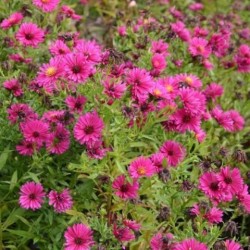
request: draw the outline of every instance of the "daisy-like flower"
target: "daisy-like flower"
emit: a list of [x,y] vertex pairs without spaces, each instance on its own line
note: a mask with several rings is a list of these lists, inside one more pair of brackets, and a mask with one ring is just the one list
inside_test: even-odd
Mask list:
[[33,4],[38,8],[45,12],[50,12],[54,11],[57,7],[60,1],[61,0],[33,0]]
[[57,192],[53,190],[48,194],[49,201],[49,205],[53,206],[56,212],[58,213],[62,213],[72,208],[73,203],[72,198],[68,189],[65,189],[61,192]]
[[46,142],[46,147],[48,152],[49,151],[51,153],[58,154],[58,155],[63,153],[68,150],[68,149],[70,145],[70,133],[61,123],[57,124],[55,131],[52,132],[49,136]]
[[181,241],[183,242],[178,243],[174,246],[174,250],[191,250],[189,249],[196,250],[208,250],[208,248],[205,244],[200,242],[195,239],[191,238],[192,239],[188,239]]
[[9,121],[13,124],[17,123],[18,122],[24,122],[27,120],[34,120],[38,119],[38,116],[29,105],[20,103],[16,103],[18,104],[13,104],[7,109],[8,117]]
[[165,69],[167,65],[166,60],[164,55],[156,53],[156,54],[153,55],[151,59],[151,63],[154,70],[155,69],[161,71]]
[[27,141],[37,143],[41,145],[43,143],[47,141],[49,134],[49,125],[46,123],[42,121],[38,120],[30,120],[32,121],[28,121],[21,123],[21,130],[24,137]]
[[229,165],[220,169],[220,174],[219,172],[218,178],[220,182],[219,185],[224,189],[226,189],[233,195],[237,193],[241,190],[242,190],[243,186],[244,183],[240,173],[240,170],[236,168],[230,169]]
[[14,12],[16,13],[11,14],[8,18],[3,20],[0,25],[1,28],[3,29],[7,29],[21,22],[23,18],[23,17],[22,13],[18,12]]
[[90,250],[91,248],[95,243],[93,239],[93,233],[91,229],[87,226],[83,224],[75,224],[72,226],[67,228],[66,233],[65,231],[64,236],[66,241],[64,250]]
[[158,83],[162,85],[166,90],[166,91],[171,98],[175,98],[177,96],[178,90],[178,84],[175,78],[173,77],[165,77],[167,78],[162,78],[158,80]]
[[57,57],[50,59],[49,63],[45,64],[42,65],[39,71],[38,75],[36,79],[37,83],[41,86],[43,86],[47,89],[50,89],[51,87],[52,91],[55,87],[56,82],[62,75],[63,77],[64,69],[64,63],[62,59]]
[[122,83],[116,83],[112,82],[108,79],[106,80],[105,80],[103,84],[104,86],[104,93],[110,97],[111,98],[116,99],[120,99],[126,90],[126,85]]
[[71,52],[68,46],[61,40],[57,40],[51,44],[49,48],[50,53],[54,56],[63,56],[67,54],[71,53]]
[[120,175],[114,180],[112,186],[115,191],[115,194],[122,199],[126,200],[127,199],[133,199],[137,198],[138,194],[139,185],[138,181],[135,180],[131,183],[127,181],[125,175]]
[[138,178],[145,177],[149,177],[155,174],[156,172],[156,170],[150,159],[146,158],[142,156],[137,158],[130,164],[130,165],[128,170],[131,177],[136,179]]
[[14,96],[18,97],[23,95],[23,91],[19,82],[15,79],[10,79],[12,80],[8,80],[3,83],[3,87],[12,93]]
[[68,96],[65,101],[66,105],[68,106],[69,110],[73,112],[80,113],[83,111],[83,108],[87,100],[86,97],[82,96],[72,97],[74,96]]
[[35,210],[41,208],[45,194],[43,187],[40,183],[30,182],[28,182],[21,186],[20,191],[19,203],[22,208],[26,209],[30,209]]
[[106,154],[109,150],[110,149],[104,148],[104,146],[102,140],[100,140],[90,143],[89,142],[86,146],[86,152],[89,157],[95,159],[100,159],[104,158]]
[[95,111],[91,113],[89,112],[80,117],[75,125],[74,130],[74,136],[76,140],[80,142],[80,144],[87,144],[92,143],[99,140],[102,134],[102,131],[104,127],[104,124],[102,120]]
[[250,213],[250,194],[248,192],[248,186],[245,184],[244,184],[242,189],[238,192],[237,191],[236,195],[239,201],[243,207],[246,212],[249,213]]
[[189,46],[189,51],[192,56],[201,56],[205,58],[208,58],[211,53],[211,48],[208,44],[208,41],[204,39],[199,37],[200,38],[195,37],[190,41]]
[[35,151],[39,151],[39,150],[41,147],[42,146],[36,143],[33,143],[26,140],[23,140],[21,143],[16,146],[16,149],[20,155],[24,155],[29,156],[33,155]]
[[223,218],[223,211],[217,208],[218,207],[214,207],[210,209],[204,216],[204,218],[208,220],[211,224],[215,224],[219,223],[223,221],[222,216]]
[[152,53],[155,54],[163,54],[161,55],[165,56],[169,55],[168,50],[168,44],[163,41],[164,40],[159,40],[157,41],[152,41],[151,50]]
[[246,73],[250,72],[250,46],[246,45],[247,44],[242,44],[239,48],[237,53],[234,59],[235,59],[237,66],[239,72]]
[[157,234],[153,236],[150,242],[150,246],[152,250],[159,250],[172,249],[172,245],[171,240],[173,239],[173,235],[169,233],[165,235],[164,235],[161,233],[157,233]]
[[164,154],[160,153],[157,153],[153,154],[150,158],[150,159],[155,167],[156,168],[156,172],[159,173],[163,168],[163,163],[165,158]]
[[169,140],[168,140],[161,146],[160,151],[166,157],[168,165],[171,166],[175,167],[176,166],[184,159],[185,155],[185,148],[179,143],[175,141]]
[[119,227],[115,224],[114,223],[113,229],[113,233],[114,235],[117,239],[118,240],[122,242],[126,242],[131,241],[135,239],[135,235],[134,234],[129,227]]
[[225,243],[226,250],[242,250],[242,248],[240,244],[235,242],[236,241],[230,240],[226,240]]
[[223,190],[224,191],[220,185],[219,177],[218,174],[211,172],[206,172],[200,177],[199,182],[199,189],[205,193],[209,198],[217,200],[221,200],[223,194]]
[[208,100],[213,100],[213,101],[218,97],[219,97],[223,94],[224,90],[224,88],[220,85],[216,83],[212,83],[208,85],[204,91],[205,92],[203,92]]
[[152,87],[150,91],[150,92],[155,98],[160,99],[170,99],[170,96],[167,91],[165,87],[158,81],[159,82],[155,82]]
[[67,79],[72,81],[76,83],[80,83],[85,81],[89,76],[91,74],[92,68],[92,64],[86,61],[86,59],[83,55],[79,54],[74,54],[70,53],[72,54],[67,54],[64,58],[65,66],[64,71],[65,69],[65,75]]
[[65,16],[74,20],[80,20],[81,18],[81,16],[76,14],[74,10],[68,6],[67,5],[63,5],[61,8],[61,11]]
[[135,221],[133,220],[129,220],[127,219],[123,221],[123,224],[128,227],[132,230],[135,231],[139,231],[141,227],[141,225]]
[[196,76],[192,74],[179,74],[181,75],[176,75],[176,80],[179,84],[183,84],[183,82],[186,86],[196,88],[194,89],[199,89],[202,85],[202,83],[200,79]]
[[41,43],[44,41],[45,33],[44,31],[35,24],[33,23],[23,23],[16,34],[16,39],[24,46],[30,46],[35,48],[36,47]]

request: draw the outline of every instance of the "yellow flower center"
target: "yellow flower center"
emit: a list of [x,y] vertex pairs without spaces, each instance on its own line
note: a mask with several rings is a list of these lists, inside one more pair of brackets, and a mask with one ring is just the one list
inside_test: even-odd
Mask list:
[[142,166],[140,167],[138,167],[137,172],[139,175],[145,175],[146,172],[144,167]]
[[154,95],[159,96],[161,96],[162,93],[161,92],[159,89],[155,89],[154,91]]
[[203,53],[205,49],[204,48],[203,46],[197,46],[197,50],[201,53]]
[[52,66],[52,67],[47,68],[45,73],[46,75],[46,76],[50,77],[55,75],[57,71],[57,69],[56,68]]
[[52,0],[41,0],[42,3],[48,3]]
[[166,88],[167,92],[173,92],[173,86],[171,85],[166,85]]
[[191,77],[187,77],[186,76],[185,81],[188,85],[192,85],[193,81]]

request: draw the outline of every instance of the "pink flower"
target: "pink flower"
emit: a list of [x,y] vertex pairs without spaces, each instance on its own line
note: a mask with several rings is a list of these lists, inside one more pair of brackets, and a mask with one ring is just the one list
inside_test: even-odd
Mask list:
[[110,97],[114,99],[120,99],[126,90],[126,85],[122,83],[116,83],[112,82],[108,79],[106,80],[105,80],[103,84],[104,86],[104,93]]
[[46,149],[51,153],[58,154],[58,155],[62,154],[66,151],[67,151],[70,145],[70,133],[63,125],[59,123],[56,127],[55,129],[50,135],[47,141],[46,142]]
[[10,79],[12,80],[8,80],[3,83],[3,87],[11,92],[14,96],[18,97],[23,95],[23,91],[19,82],[15,79]]
[[189,87],[192,87],[198,89],[202,86],[202,83],[200,79],[195,75],[191,74],[185,74],[187,73],[183,74],[176,75],[176,80],[179,84],[183,83]]
[[16,39],[24,46],[30,46],[35,48],[36,47],[41,43],[44,41],[44,37],[45,35],[44,31],[35,24],[33,23],[23,23],[16,34]]
[[215,224],[219,223],[223,221],[222,216],[223,218],[223,211],[215,207],[212,208],[204,215],[205,219],[209,220],[207,221],[213,224]]
[[178,243],[174,246],[174,250],[191,250],[189,249],[196,250],[208,250],[208,247],[203,243],[201,243],[195,239],[191,238],[192,239],[188,239],[181,241],[183,242]]
[[151,59],[151,63],[154,69],[161,71],[165,69],[167,65],[166,60],[164,55],[160,54],[154,54]]
[[171,140],[167,140],[162,146],[161,145],[160,152],[163,153],[167,160],[169,166],[173,166],[174,167],[176,166],[184,159],[185,155],[185,150],[183,146],[179,143]]
[[30,142],[41,144],[47,141],[49,134],[49,128],[48,124],[42,121],[38,120],[30,120],[32,121],[28,121],[21,123],[21,130],[25,139]]
[[177,23],[171,23],[171,27],[172,31],[176,33],[178,37],[184,41],[188,42],[189,40],[190,42],[191,36],[191,35],[188,29],[186,28],[184,23],[180,21],[175,22]]
[[232,127],[227,129],[229,130],[227,131],[234,132],[241,131],[243,129],[245,122],[244,118],[240,115],[238,111],[234,110],[230,110],[226,112],[225,111],[225,115],[229,115],[230,118],[232,122]]
[[129,86],[130,84],[132,88],[131,90],[133,98],[134,98],[140,102],[144,102],[147,98],[150,91],[152,87],[153,82],[149,74],[145,69],[135,68],[128,72],[126,81]]
[[237,197],[244,209],[247,213],[250,213],[250,194],[248,192],[248,186],[244,184],[242,189],[238,192],[236,194]]
[[125,220],[124,219],[123,224],[129,228],[134,231],[139,231],[141,227],[141,225],[135,221],[133,220],[127,220],[129,219]]
[[120,175],[114,180],[112,186],[115,191],[115,194],[122,199],[126,200],[127,199],[133,199],[137,198],[138,195],[139,183],[135,180],[131,183],[127,181],[125,175]]
[[224,90],[224,88],[220,85],[216,83],[212,83],[208,85],[204,91],[204,93],[206,97],[208,100],[212,99],[213,101],[218,97],[219,97],[223,94]]
[[90,143],[89,142],[86,146],[86,152],[89,157],[95,159],[100,159],[104,158],[106,154],[109,150],[110,149],[104,148],[104,143],[100,140]]
[[80,83],[85,81],[89,76],[91,74],[92,66],[93,65],[88,62],[87,62],[84,56],[80,54],[74,54],[70,53],[72,54],[67,54],[64,58],[65,66],[64,71],[65,69],[65,75],[67,79],[72,81],[76,83]]
[[158,81],[160,85],[161,84],[166,90],[168,94],[171,98],[175,98],[177,96],[178,92],[178,84],[175,78],[173,77],[168,77],[164,78],[160,78]]
[[151,48],[151,52],[154,54],[160,54],[166,57],[167,56],[169,55],[168,50],[168,44],[166,43],[162,40],[157,40],[159,41],[152,41]]
[[171,241],[173,237],[172,234],[167,233],[169,234],[164,235],[161,233],[157,233],[157,234],[153,236],[150,242],[150,246],[152,250],[159,250],[172,249],[172,245]]
[[144,177],[149,177],[155,174],[156,172],[156,170],[154,166],[150,160],[151,159],[146,158],[142,156],[137,158],[129,165],[129,167],[128,171],[131,177],[136,179],[146,176]]
[[83,224],[75,224],[72,226],[67,228],[66,233],[65,231],[64,235],[66,242],[64,246],[65,246],[64,250],[90,250],[92,245],[96,244],[95,243],[93,239],[93,233],[91,229],[87,226]]
[[80,117],[75,125],[74,130],[74,135],[75,139],[81,143],[79,144],[87,144],[92,143],[99,140],[102,134],[102,131],[104,127],[104,124],[102,120],[98,115],[96,112],[91,113],[89,112]]
[[190,5],[189,8],[190,10],[194,11],[198,11],[203,9],[204,7],[202,3],[194,3]]
[[243,189],[243,185],[244,183],[240,173],[240,170],[236,168],[231,169],[227,166],[220,169],[220,172],[218,176],[219,181],[220,181],[219,185],[224,189],[226,189],[233,195],[237,193],[241,190]]
[[226,240],[225,243],[226,250],[242,250],[242,248],[240,244],[235,242],[236,241],[230,240]]
[[67,5],[63,5],[61,8],[61,12],[67,16],[65,17],[72,18],[74,20],[80,20],[81,18],[81,16],[76,14],[74,10],[68,6]]
[[25,58],[19,54],[10,54],[9,57],[9,59],[14,61],[17,62],[28,64],[31,62],[32,62],[32,58]]
[[126,242],[131,241],[135,239],[135,235],[134,234],[130,229],[131,228],[125,227],[117,227],[116,223],[115,225],[114,223],[113,229],[113,233],[114,235],[117,239],[118,240],[122,242]]
[[229,32],[225,32],[227,33],[217,33],[213,34],[211,38],[210,39],[209,44],[211,47],[213,52],[216,56],[220,58],[226,55],[230,46],[230,37],[231,33]]
[[194,36],[197,37],[206,37],[209,33],[210,32],[206,29],[202,28],[198,26],[197,25],[194,29]]
[[163,153],[157,153],[153,154],[150,158],[150,159],[155,167],[157,173],[158,173],[164,168],[163,163],[164,165],[164,159],[166,162],[166,159]]
[[38,8],[45,12],[50,12],[54,11],[57,7],[59,2],[61,1],[59,0],[33,0],[33,4]]
[[29,105],[25,104],[17,103],[18,104],[13,104],[7,109],[8,117],[9,121],[13,124],[17,123],[18,122],[24,122],[28,120],[34,120],[38,119],[38,116]]
[[29,156],[33,155],[35,151],[38,151],[41,147],[41,145],[36,143],[27,141],[28,140],[23,140],[20,144],[16,146],[16,149],[20,155],[24,155]]
[[208,58],[211,53],[211,49],[208,45],[208,41],[202,38],[198,37],[199,38],[195,37],[190,41],[189,46],[189,51],[192,56],[201,56],[205,58]]
[[10,18],[5,19],[1,22],[0,27],[3,29],[7,29],[21,22],[23,18],[23,17],[22,13],[18,12],[16,12],[12,14],[8,17]]
[[170,99],[170,96],[165,87],[158,81],[154,83],[150,91],[151,94],[158,99]]
[[78,113],[81,113],[83,110],[83,108],[85,104],[87,101],[86,97],[82,96],[72,97],[74,96],[68,96],[65,101],[66,104],[70,110],[71,111]]
[[43,186],[39,183],[32,182],[28,182],[21,186],[20,191],[19,203],[22,208],[27,209],[37,210],[37,209],[41,208],[43,201],[44,203],[43,199],[45,195],[43,188]]
[[203,142],[205,140],[206,136],[206,132],[200,128],[194,130],[195,134],[195,137],[199,143]]
[[72,198],[70,194],[68,189],[65,189],[61,192],[60,193],[53,190],[48,194],[49,201],[49,205],[53,206],[56,212],[58,213],[62,213],[72,208],[73,203]]
[[127,35],[127,31],[126,26],[119,26],[117,29],[119,35],[123,37]]
[[70,49],[68,47],[64,42],[60,40],[57,40],[51,44],[49,48],[50,53],[54,56],[61,56],[71,53]]

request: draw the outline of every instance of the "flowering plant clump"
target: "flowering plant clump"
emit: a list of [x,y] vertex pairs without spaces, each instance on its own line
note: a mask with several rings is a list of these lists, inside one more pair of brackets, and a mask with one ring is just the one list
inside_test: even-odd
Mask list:
[[15,249],[116,250],[120,249],[157,250],[245,250],[250,246],[250,172],[248,165],[250,138],[250,84],[250,31],[248,27],[250,6],[248,1],[180,1],[164,0],[150,1],[38,0],[12,1],[2,0],[0,4],[1,63],[0,72],[1,85],[0,102],[1,139],[0,148],[0,202],[1,220],[0,249]]

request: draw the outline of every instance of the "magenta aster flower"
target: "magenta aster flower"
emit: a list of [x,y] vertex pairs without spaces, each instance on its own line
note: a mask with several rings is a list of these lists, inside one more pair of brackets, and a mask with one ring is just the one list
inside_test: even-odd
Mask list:
[[66,5],[62,5],[64,6],[61,6],[61,13],[62,13],[68,18],[70,18],[74,20],[80,20],[81,18],[81,16],[76,14],[74,10],[70,7]]
[[163,168],[163,164],[165,157],[163,153],[156,153],[152,155],[151,155],[150,159],[155,167],[157,173],[159,173]]
[[204,215],[205,219],[207,219],[211,224],[215,224],[219,223],[223,221],[222,216],[223,218],[223,211],[217,208],[218,207],[214,207],[212,208]]
[[132,230],[135,231],[139,231],[141,227],[141,225],[135,221],[133,220],[129,220],[127,219],[123,221],[123,224],[128,227]]
[[74,130],[74,136],[76,140],[80,142],[80,144],[88,144],[99,140],[102,134],[102,131],[104,127],[104,124],[102,120],[95,111],[91,113],[89,112],[80,117],[75,125]]
[[245,44],[241,44],[239,48],[237,53],[235,57],[235,59],[237,66],[239,72],[245,73],[249,73],[250,71],[250,46],[249,46]]
[[68,96],[65,101],[66,105],[68,106],[69,110],[73,112],[80,113],[83,111],[83,108],[87,100],[86,97],[82,96],[72,97],[74,96]]
[[154,70],[155,69],[161,71],[165,69],[167,65],[166,59],[164,55],[160,54],[156,53],[158,54],[154,54],[151,59],[151,63]]
[[205,244],[200,242],[195,239],[191,238],[192,239],[188,239],[181,241],[183,242],[178,243],[174,246],[174,250],[191,250],[189,249],[196,250],[208,250],[208,248]]
[[137,158],[130,164],[128,171],[131,177],[136,179],[142,177],[149,177],[155,174],[156,172],[156,170],[150,159],[146,158],[142,156]]
[[135,235],[134,234],[129,227],[117,227],[116,223],[115,225],[114,223],[113,229],[113,233],[116,238],[120,241],[122,242],[126,242],[131,241],[135,239]]
[[3,29],[7,29],[21,22],[23,18],[23,17],[22,13],[18,12],[14,12],[16,13],[11,14],[8,18],[3,20],[0,25],[1,28]]
[[28,121],[21,123],[21,130],[25,139],[30,142],[32,142],[40,144],[47,141],[49,134],[49,125],[46,123],[39,120],[30,120],[32,121]]
[[61,192],[60,193],[53,190],[48,194],[49,201],[49,205],[53,206],[56,212],[61,213],[65,212],[67,210],[71,209],[73,204],[72,198],[68,189],[65,189]]
[[70,133],[63,125],[59,123],[56,127],[54,131],[50,134],[46,142],[46,147],[47,149],[50,153],[59,154],[57,155],[62,154],[66,151],[67,151],[70,145]]
[[201,80],[195,75],[191,74],[185,74],[187,73],[183,74],[176,75],[176,80],[179,84],[183,84],[183,82],[186,86],[196,88],[194,89],[198,89],[201,88],[202,84]]
[[33,4],[38,8],[45,12],[51,12],[55,10],[58,5],[58,2],[59,4],[60,0],[33,0]]
[[117,177],[116,178],[113,182],[112,187],[115,191],[115,194],[122,199],[126,200],[127,199],[133,199],[137,198],[138,195],[139,183],[135,180],[131,183],[127,181],[125,175],[121,175]]
[[49,48],[50,53],[54,56],[63,56],[67,54],[71,53],[71,52],[68,46],[61,40],[57,40],[51,44]]
[[66,232],[64,234],[65,239],[66,241],[64,250],[90,250],[92,245],[94,245],[93,234],[92,230],[87,226],[83,224],[75,224],[72,226],[67,228]]
[[90,143],[89,142],[86,146],[86,152],[89,157],[95,159],[100,159],[104,158],[106,154],[109,150],[108,148],[104,148],[104,144],[102,140],[100,140]]
[[39,183],[32,182],[28,182],[21,186],[20,191],[19,203],[22,208],[26,209],[30,209],[35,210],[41,208],[45,194],[43,188],[43,186]]
[[183,146],[179,143],[171,140],[167,140],[162,146],[161,145],[160,152],[163,153],[167,160],[169,166],[173,166],[174,167],[176,166],[184,159],[185,155],[185,150]]
[[18,97],[23,95],[23,91],[19,82],[15,79],[10,79],[12,80],[8,80],[3,83],[3,87],[12,93],[14,96]]
[[238,191],[236,195],[239,201],[243,207],[246,212],[249,213],[250,213],[250,194],[248,192],[248,186],[245,184],[244,183],[242,190]]
[[17,123],[18,122],[24,122],[28,120],[34,120],[38,119],[38,116],[29,105],[20,103],[16,103],[18,104],[13,104],[7,109],[8,117],[9,121],[13,124]]
[[88,78],[92,71],[92,64],[86,61],[86,59],[83,55],[79,54],[75,54],[71,53],[72,54],[67,54],[64,58],[65,66],[64,71],[65,69],[65,75],[67,79],[72,81],[76,83],[80,83],[85,81]]
[[167,56],[169,55],[168,50],[168,44],[166,43],[162,40],[157,40],[159,41],[152,41],[151,48],[151,52],[154,54],[162,54],[163,56]]
[[195,37],[190,41],[189,46],[189,51],[192,56],[201,56],[205,58],[208,58],[211,53],[211,48],[208,44],[208,41],[204,39],[199,37],[200,38]]
[[124,93],[126,89],[126,85],[122,83],[113,83],[108,79],[106,80],[105,80],[103,84],[104,86],[104,93],[111,98],[116,99],[120,99]]
[[242,190],[244,182],[241,176],[240,171],[240,170],[236,168],[230,169],[229,165],[225,167],[221,168],[218,177],[220,184],[219,184],[222,188],[226,189],[233,195],[237,193],[241,190]]
[[226,250],[242,250],[242,248],[240,244],[235,242],[234,240],[226,240],[225,243]]
[[165,235],[164,235],[161,233],[156,233],[152,238],[150,242],[150,246],[152,250],[159,250],[172,249],[173,244],[171,242],[172,238],[173,240],[173,235],[169,233]]
[[42,146],[36,143],[30,142],[26,140],[22,140],[24,141],[20,141],[22,142],[16,146],[16,149],[20,155],[24,155],[29,156],[33,155],[35,151],[38,151],[41,147]]
[[219,97],[223,94],[224,90],[224,88],[220,85],[216,83],[212,83],[208,85],[204,91],[204,93],[207,99],[210,100],[214,100],[218,97]]
[[33,23],[23,23],[16,34],[16,39],[24,46],[30,46],[35,48],[36,47],[41,43],[44,41],[45,32],[35,24]]

